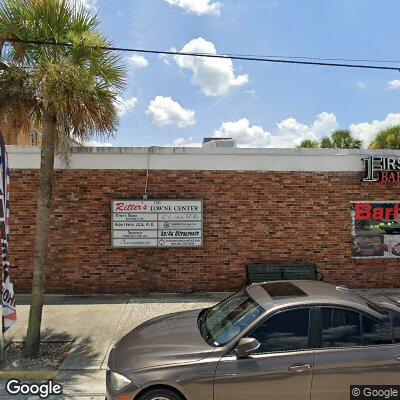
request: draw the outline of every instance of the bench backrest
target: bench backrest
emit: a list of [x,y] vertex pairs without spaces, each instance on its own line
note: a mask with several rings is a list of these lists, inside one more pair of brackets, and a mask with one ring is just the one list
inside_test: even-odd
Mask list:
[[317,272],[314,264],[292,264],[254,263],[251,264],[247,265],[247,277],[249,283],[256,283],[279,280],[294,280],[298,279],[313,280],[318,280]]

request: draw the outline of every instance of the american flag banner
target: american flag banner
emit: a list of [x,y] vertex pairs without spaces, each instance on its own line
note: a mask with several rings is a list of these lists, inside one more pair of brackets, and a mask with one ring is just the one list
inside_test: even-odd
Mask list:
[[9,204],[9,188],[10,174],[8,164],[8,159],[4,140],[2,135],[0,132],[0,225],[1,239],[2,261],[2,333],[6,332],[16,321],[16,309],[14,291],[10,278],[9,247],[9,219],[10,215]]

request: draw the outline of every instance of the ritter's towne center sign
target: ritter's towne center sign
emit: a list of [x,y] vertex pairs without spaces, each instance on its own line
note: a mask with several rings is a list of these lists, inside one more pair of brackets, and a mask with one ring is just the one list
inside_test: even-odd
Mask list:
[[182,247],[201,247],[203,243],[203,205],[202,200],[114,200],[112,203],[112,231],[111,236],[112,246],[116,248],[132,248],[157,247],[161,248]]

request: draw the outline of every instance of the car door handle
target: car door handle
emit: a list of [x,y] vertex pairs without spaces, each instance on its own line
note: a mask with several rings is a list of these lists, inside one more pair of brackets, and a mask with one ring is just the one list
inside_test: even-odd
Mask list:
[[303,370],[311,369],[312,367],[312,365],[308,363],[304,364],[297,364],[293,365],[288,368],[289,371],[300,372],[305,371]]

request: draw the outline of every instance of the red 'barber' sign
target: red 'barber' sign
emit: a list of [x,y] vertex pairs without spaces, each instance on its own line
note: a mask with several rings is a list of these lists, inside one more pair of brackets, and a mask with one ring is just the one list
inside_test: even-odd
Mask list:
[[400,201],[361,201],[359,202],[351,202],[350,206],[351,220],[352,249],[351,252],[353,258],[400,258]]
[[355,219],[360,221],[363,220],[371,220],[376,221],[391,220],[398,221],[400,217],[400,203],[355,203]]

